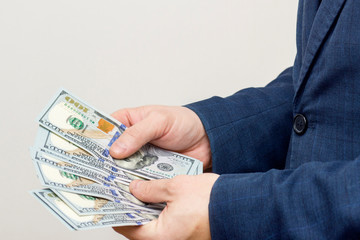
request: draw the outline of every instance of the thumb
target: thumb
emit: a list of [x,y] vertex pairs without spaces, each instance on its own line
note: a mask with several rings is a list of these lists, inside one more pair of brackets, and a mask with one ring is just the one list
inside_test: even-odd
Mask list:
[[149,118],[146,118],[141,121],[126,129],[110,148],[110,154],[115,158],[121,159],[127,157],[131,155],[137,151],[144,145],[154,139],[158,137],[157,125],[153,123],[155,122]]
[[148,181],[140,180],[135,180],[130,183],[130,191],[135,197],[144,202],[155,203],[168,202],[170,199],[170,192],[168,187],[169,187],[171,179],[162,179],[158,180],[152,180]]

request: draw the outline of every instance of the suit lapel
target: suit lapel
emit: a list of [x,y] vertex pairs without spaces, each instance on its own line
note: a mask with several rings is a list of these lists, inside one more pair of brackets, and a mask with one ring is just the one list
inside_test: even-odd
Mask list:
[[306,84],[307,80],[307,76],[310,68],[316,56],[318,51],[326,37],[326,36],[341,10],[346,0],[323,0],[317,12],[314,20],[311,29],[302,63],[298,81],[296,81],[297,85],[295,87],[296,90],[294,102],[296,104]]

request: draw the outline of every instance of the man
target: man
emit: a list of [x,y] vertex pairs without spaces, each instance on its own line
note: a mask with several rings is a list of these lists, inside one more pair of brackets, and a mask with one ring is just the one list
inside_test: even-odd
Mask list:
[[180,176],[170,180],[134,181],[130,186],[132,193],[141,200],[149,202],[167,202],[167,206],[158,219],[140,227],[121,227],[114,230],[132,239],[358,239],[360,235],[360,23],[360,0],[299,0],[297,35],[297,54],[294,65],[280,74],[278,78],[263,88],[244,89],[227,98],[215,97],[183,107],[152,106],[121,110],[113,115],[129,127],[110,150],[114,157],[122,158],[130,155],[147,142],[200,159],[206,168],[211,167],[216,174],[205,174],[198,176]]

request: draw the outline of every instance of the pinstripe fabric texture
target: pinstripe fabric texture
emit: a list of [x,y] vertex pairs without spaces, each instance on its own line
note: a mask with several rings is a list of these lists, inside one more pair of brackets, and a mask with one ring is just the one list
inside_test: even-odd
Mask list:
[[[226,98],[215,97],[186,106],[198,114],[202,121],[209,137],[212,151],[213,171],[221,175],[213,187],[210,200],[209,210],[212,239],[360,239],[360,0],[299,0],[297,34],[297,55],[293,67],[287,69],[276,79],[265,87],[244,89]],[[293,117],[297,114],[305,115],[308,123],[306,132],[302,135],[297,135],[293,130]]]

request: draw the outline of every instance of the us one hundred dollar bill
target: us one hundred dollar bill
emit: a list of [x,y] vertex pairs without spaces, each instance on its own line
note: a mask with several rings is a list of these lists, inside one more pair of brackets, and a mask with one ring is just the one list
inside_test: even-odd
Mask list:
[[82,167],[84,166],[73,164],[75,163],[68,159],[70,158],[60,157],[55,153],[44,149],[31,149],[31,153],[33,160],[43,162],[52,165],[60,170],[80,176],[94,181],[104,186],[117,188],[116,182],[110,177],[101,171],[97,171],[93,169]]
[[171,178],[177,175],[194,175],[200,163],[200,161],[177,153],[166,151],[149,144],[146,145],[133,155],[125,159],[113,159],[108,152],[111,146],[122,133],[126,130],[126,126],[109,116],[97,110],[62,88],[39,117],[39,124],[90,153],[100,161],[116,163],[117,166],[128,173],[148,179]]
[[102,215],[106,214],[133,213],[153,214],[157,215],[160,214],[161,210],[151,210],[151,211],[144,209],[138,210],[125,204],[115,202],[102,198],[87,195],[68,192],[63,191],[56,189],[51,189],[52,193],[53,192],[60,198],[73,210],[79,215],[93,215],[98,214]]
[[110,147],[122,133],[126,130],[126,126],[111,117],[97,110],[77,97],[62,88],[45,109],[38,119],[40,125],[35,145],[32,149],[32,156],[39,180],[47,189],[32,192],[46,207],[50,209],[65,223],[73,229],[86,229],[107,226],[140,225],[150,221],[160,214],[165,205],[164,203],[152,204],[141,202],[130,193],[129,184],[134,179],[152,179],[171,178],[178,175],[196,175],[202,173],[202,162],[192,158],[173,152],[167,151],[149,144],[145,145],[136,153],[126,159],[113,159],[109,153]]
[[57,215],[60,219],[66,225],[71,229],[76,230],[90,229],[102,227],[126,226],[137,225],[142,225],[156,218],[149,214],[124,213],[100,215],[92,215],[80,216],[75,212],[63,201],[58,197],[55,193],[48,189],[43,189],[41,190],[36,190],[32,192],[35,197],[43,203],[43,205]]
[[51,152],[61,159],[66,159],[72,163],[80,165],[84,167],[92,169],[96,171],[100,171],[109,176],[109,179],[117,180],[121,182],[129,183],[136,177],[122,171],[114,162],[104,161],[100,161],[89,153],[66,140],[58,136],[47,129],[39,126],[34,148],[37,149],[43,149],[47,152]]
[[[60,161],[65,171],[66,171],[65,167],[66,168],[75,174],[77,174],[87,178],[92,179],[97,182],[106,185],[112,185],[116,186],[117,182],[125,184],[129,184],[129,182],[117,177],[110,172],[102,171],[101,168],[97,169],[95,168],[89,167],[83,164],[79,164],[78,160],[74,158],[70,158],[65,155],[60,154],[57,152],[53,151],[43,148],[31,148],[31,155],[34,160],[42,161],[46,161],[47,159],[51,159]],[[127,179],[131,181],[130,178]]]
[[[66,173],[66,177],[70,175],[74,177],[75,176],[90,180],[95,182],[106,188],[109,188],[111,193],[115,196],[121,199],[120,201],[124,202],[129,201],[133,204],[140,206],[146,206],[146,204],[140,201],[133,196],[130,192],[128,185],[120,182],[114,182],[109,179],[104,175],[95,171],[71,164],[62,161],[62,159],[57,159],[56,157],[52,156],[47,153],[43,152],[33,149],[32,152],[32,156],[34,161],[42,162],[42,163],[50,165],[52,167],[56,168],[63,173]],[[147,205],[148,207],[153,206],[157,206],[161,209],[162,205],[156,204],[154,205]]]
[[[65,191],[98,197],[107,199],[118,203],[127,204],[128,206],[138,210],[154,210],[156,211],[164,207],[158,204],[155,205],[144,203],[138,200],[131,194],[126,194],[115,189],[101,185],[92,180],[70,173],[60,170],[54,166],[50,164],[43,162],[38,161],[34,161],[35,168],[36,168],[39,179],[43,186],[50,188],[53,188]],[[124,185],[125,190],[126,185]]]

